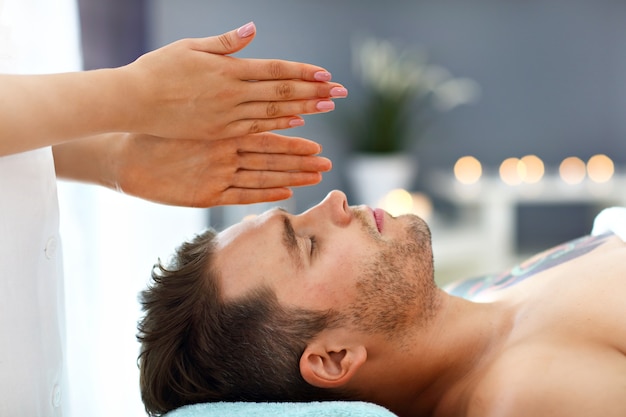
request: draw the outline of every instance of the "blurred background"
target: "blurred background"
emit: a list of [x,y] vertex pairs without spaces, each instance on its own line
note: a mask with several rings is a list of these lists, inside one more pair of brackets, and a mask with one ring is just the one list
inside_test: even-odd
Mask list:
[[[500,270],[533,252],[589,232],[594,215],[603,207],[624,203],[626,151],[626,3],[618,0],[547,0],[529,1],[463,0],[344,0],[340,1],[248,0],[80,0],[84,64],[86,69],[124,65],[145,52],[184,37],[201,37],[219,34],[253,20],[259,29],[254,43],[236,56],[304,61],[324,66],[351,92],[331,114],[306,116],[306,126],[287,132],[318,141],[335,166],[319,186],[296,189],[294,198],[279,204],[297,213],[317,203],[332,189],[345,190],[350,202],[382,206],[391,211],[420,213],[432,226],[437,280],[443,284],[453,279]],[[74,380],[70,415],[135,416],[143,413],[137,387],[135,327],[139,312],[136,300],[157,257],[166,258],[180,242],[208,225],[221,229],[247,215],[261,212],[272,205],[237,206],[204,210],[164,207],[80,185],[63,183],[60,192],[67,284],[70,375]],[[396,185],[386,176],[379,191],[371,178],[364,187],[358,183],[379,163],[368,160],[363,174],[355,163],[365,150],[371,156],[400,156],[390,167],[408,166],[408,176]],[[363,140],[376,129],[393,133],[383,141],[399,140],[393,149],[379,149]],[[388,114],[405,116],[391,121]],[[382,139],[378,133],[367,140]]]

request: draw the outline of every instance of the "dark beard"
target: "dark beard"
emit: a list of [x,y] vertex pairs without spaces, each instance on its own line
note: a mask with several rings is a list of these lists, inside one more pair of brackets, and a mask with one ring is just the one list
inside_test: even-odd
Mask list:
[[385,246],[374,259],[366,261],[360,272],[360,277],[357,283],[357,299],[348,309],[348,319],[356,329],[364,332],[381,334],[390,337],[404,333],[403,331],[410,326],[424,326],[435,314],[437,293],[434,281],[433,262],[430,230],[424,221],[415,216],[409,216],[405,237],[391,242],[385,242]]

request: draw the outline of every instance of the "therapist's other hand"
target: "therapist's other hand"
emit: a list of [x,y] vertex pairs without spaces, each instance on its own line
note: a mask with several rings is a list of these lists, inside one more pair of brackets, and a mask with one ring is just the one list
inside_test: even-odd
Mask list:
[[322,150],[318,144],[307,139],[284,136],[271,131],[212,141],[204,141],[184,139],[170,139],[138,134],[106,134],[58,145],[53,148],[57,174],[60,178],[101,185],[137,197],[162,204],[193,207],[206,207],[231,204],[245,204],[286,199],[293,194],[289,187],[311,185],[321,182],[321,173],[331,170],[331,161],[316,155]]
[[214,140],[254,133],[300,126],[305,122],[299,115],[332,111],[334,105],[333,98],[345,97],[348,91],[341,85],[330,81],[330,74],[323,67],[302,63],[271,59],[243,59],[227,55],[240,50],[250,43],[256,32],[255,25],[251,23],[219,36],[197,39],[183,39],[146,54],[122,69],[129,75],[129,81],[130,97],[139,97],[138,102],[130,101],[125,112],[128,118],[124,131],[152,134],[160,137]]
[[331,162],[326,158],[316,156],[321,150],[319,145],[309,140],[284,136],[274,133],[267,132],[214,141],[181,140],[142,136],[130,136],[122,143],[118,154],[124,156],[116,161],[116,187],[122,192],[155,202],[173,205],[196,207],[207,207],[230,204],[245,204],[286,199],[293,194],[288,187],[311,185],[321,181],[321,173],[331,169]]

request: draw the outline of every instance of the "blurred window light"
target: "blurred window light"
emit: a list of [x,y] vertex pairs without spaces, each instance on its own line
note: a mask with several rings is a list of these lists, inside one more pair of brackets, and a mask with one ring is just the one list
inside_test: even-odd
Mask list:
[[614,173],[614,164],[612,160],[607,156],[603,154],[598,154],[593,156],[588,160],[587,165],[587,174],[591,180],[597,183],[603,183],[609,181],[613,177]]
[[576,157],[566,157],[561,163],[559,167],[559,173],[561,178],[564,182],[568,184],[573,185],[581,183],[584,179],[586,175],[586,167],[584,162],[580,158]]
[[503,182],[508,185],[518,185],[521,183],[526,171],[525,167],[519,158],[512,157],[504,160],[499,167],[499,171],[500,177]]
[[402,189],[395,189],[388,192],[378,203],[379,207],[386,211],[393,216],[399,216],[405,214],[413,214],[427,220],[431,217],[434,209],[432,201],[426,194],[417,192],[415,193],[410,193],[406,190]]
[[524,174],[522,178],[524,182],[531,184],[539,182],[543,178],[545,171],[544,164],[542,160],[535,155],[527,155],[522,157],[520,161],[519,170],[520,176],[522,173]]
[[416,192],[411,195],[413,204],[412,213],[420,217],[425,220],[429,220],[432,216],[434,210],[433,203],[430,197],[423,193]]
[[480,162],[475,157],[471,156],[463,156],[457,160],[454,166],[454,174],[457,180],[458,181],[463,184],[473,184],[477,182],[482,175],[482,166]]
[[394,189],[387,193],[379,202],[379,206],[393,216],[411,213],[413,212],[413,198],[409,192],[403,189]]

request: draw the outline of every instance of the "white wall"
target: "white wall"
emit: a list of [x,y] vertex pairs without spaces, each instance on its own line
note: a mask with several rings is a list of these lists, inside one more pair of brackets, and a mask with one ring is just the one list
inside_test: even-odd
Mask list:
[[135,341],[136,325],[139,315],[138,292],[145,288],[152,266],[159,256],[166,261],[180,243],[207,226],[207,210],[178,208],[159,205],[126,196],[101,188],[61,182],[59,189],[66,292],[67,331],[68,335],[67,354],[71,387],[71,409],[67,417],[120,417],[145,415],[139,394],[136,362],[139,344]]

